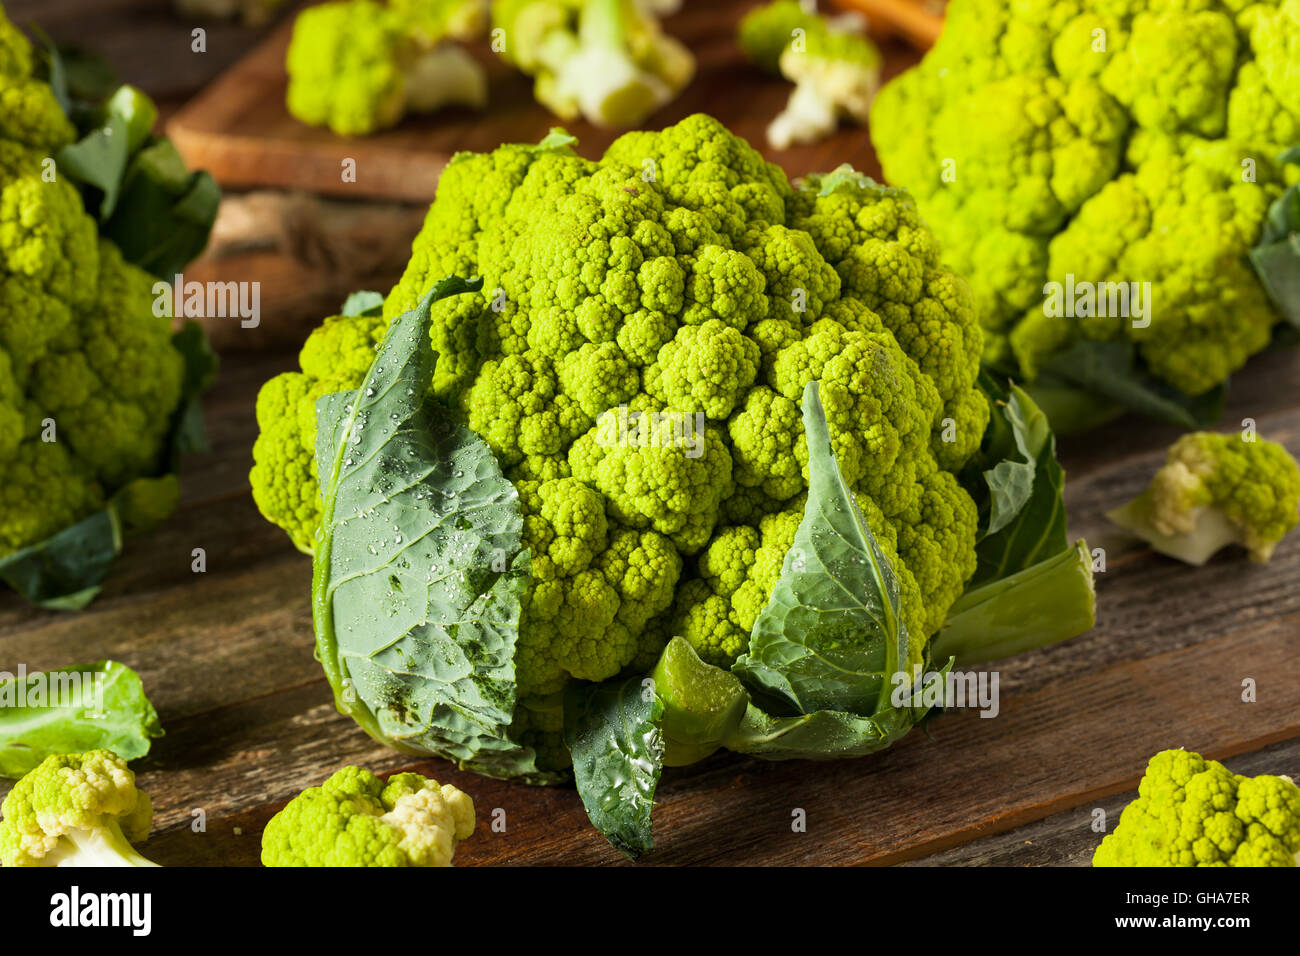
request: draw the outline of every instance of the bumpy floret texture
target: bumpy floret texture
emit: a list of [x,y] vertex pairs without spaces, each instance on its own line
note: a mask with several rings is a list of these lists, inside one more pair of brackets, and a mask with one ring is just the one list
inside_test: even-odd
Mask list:
[[1157,472],[1148,491],[1152,507],[1152,523],[1161,534],[1172,536],[1193,534],[1207,509],[1221,513],[1238,531],[1240,539],[1255,561],[1267,561],[1278,542],[1300,522],[1300,467],[1281,444],[1262,440],[1245,441],[1240,435],[1199,432],[1183,436],[1169,448],[1164,466]]
[[148,795],[136,788],[134,775],[122,758],[105,749],[83,753],[51,756],[17,782],[0,807],[0,864],[7,866],[50,866],[63,865],[108,866],[151,865],[129,845],[147,838],[152,820],[152,806]]
[[[800,187],[714,119],[697,114],[663,131],[625,134],[595,163],[566,148],[504,146],[489,154],[462,154],[447,167],[404,277],[384,303],[388,321],[415,305],[431,283],[450,273],[484,276],[483,291],[434,304],[431,336],[439,357],[431,391],[488,442],[519,491],[532,570],[515,663],[522,698],[518,733],[554,740],[554,708],[537,702],[575,680],[600,680],[654,660],[670,635],[683,633],[710,662],[729,665],[745,648],[754,619],[767,600],[798,524],[807,490],[807,458],[799,406],[805,383],[818,378],[836,452],[871,526],[897,566],[919,651],[975,567],[976,507],[953,475],[979,446],[990,411],[975,383],[982,338],[967,285],[940,265],[940,251],[907,195],[858,177],[815,178]],[[384,320],[352,320],[363,332],[341,334],[345,320],[332,319],[312,337],[300,372],[279,377],[263,390],[254,489],[264,513],[309,548],[316,512],[309,405],[322,390],[358,384]]]
[[803,31],[804,39],[811,33],[824,32],[824,21],[814,13],[810,13],[799,0],[777,0],[751,9],[739,23],[738,40],[742,49],[751,60],[769,73],[778,73],[782,55],[790,46],[798,31]]
[[326,3],[303,11],[297,18],[286,59],[289,82],[286,104],[290,113],[305,123],[328,127],[342,135],[364,135],[397,123],[405,110],[406,84],[402,48],[407,41],[405,20],[383,4],[369,0]]
[[[912,191],[954,270],[969,277],[985,330],[985,359],[1030,382],[1076,341],[1128,342],[1154,377],[1189,395],[1200,395],[1218,385],[1267,344],[1280,316],[1245,258],[1291,171],[1277,168],[1277,156],[1300,141],[1300,73],[1294,66],[1300,45],[1300,0],[1109,3],[1105,0],[1011,3],[1001,0],[953,0],[942,37],[921,64],[884,88],[873,106],[871,130],[887,179]],[[1070,275],[1080,283],[1151,283],[1149,316],[1081,306],[1078,319],[1044,314],[1045,283],[1065,283]]]
[[1124,809],[1117,827],[1104,838],[1094,855],[1093,866],[1158,867],[1184,866],[1294,867],[1300,850],[1300,789],[1288,777],[1268,775],[1249,777],[1233,773],[1221,764],[1185,750],[1168,750],[1153,756],[1138,789],[1139,797]]
[[183,360],[171,343],[170,319],[155,315],[152,276],[125,261],[115,245],[98,237],[96,225],[71,182],[58,171],[53,155],[75,138],[75,131],[46,83],[32,76],[33,54],[29,41],[0,14],[0,317],[0,558],[39,541],[87,516],[132,481],[157,469],[172,414],[182,398]]
[[368,771],[351,765],[336,772],[322,786],[305,789],[270,820],[263,834],[261,861],[267,867],[450,867],[457,844],[473,834],[476,822],[473,800],[460,789],[414,773],[397,773],[384,782]]

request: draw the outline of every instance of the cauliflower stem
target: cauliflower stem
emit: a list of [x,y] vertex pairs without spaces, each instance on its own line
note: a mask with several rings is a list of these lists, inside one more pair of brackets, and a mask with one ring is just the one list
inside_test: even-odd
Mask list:
[[535,78],[536,99],[563,120],[582,118],[604,127],[630,127],[638,124],[677,95],[694,76],[694,58],[684,45],[663,31],[649,6],[637,0],[508,0],[493,5],[494,24],[507,39],[502,55]]
[[147,867],[158,866],[138,853],[131,844],[148,836],[153,814],[150,797],[138,789],[124,759],[107,750],[94,750],[80,754],[52,755],[18,781],[0,806],[0,864],[11,867],[93,866],[106,867]]

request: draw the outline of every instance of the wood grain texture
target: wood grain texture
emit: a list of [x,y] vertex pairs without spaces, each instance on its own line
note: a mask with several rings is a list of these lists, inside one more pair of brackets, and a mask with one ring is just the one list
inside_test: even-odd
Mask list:
[[[398,127],[367,137],[348,140],[298,122],[286,112],[284,56],[293,25],[286,21],[264,42],[169,120],[167,130],[190,165],[209,169],[223,186],[299,188],[326,194],[425,201],[432,198],[441,169],[456,151],[489,151],[504,142],[537,142],[554,126],[563,125],[579,139],[581,154],[598,157],[619,133],[579,121],[562,123],[534,102],[530,79],[509,67],[482,44],[469,46],[488,72],[490,108],[481,113],[459,108],[405,119]],[[666,28],[690,47],[698,59],[697,77],[682,95],[651,117],[644,127],[658,130],[696,112],[711,112],[795,176],[832,169],[844,161],[876,177],[880,172],[864,130],[847,128],[822,143],[778,151],[764,145],[765,125],[782,109],[792,87],[780,79],[767,76],[746,61],[734,41],[736,23],[753,2],[687,3],[681,13],[665,21]],[[920,54],[899,39],[884,40],[888,76],[913,63]],[[343,182],[339,172],[344,159],[356,160],[357,182]]]
[[[157,102],[165,118],[217,74],[244,58],[273,28],[272,24],[254,28],[235,22],[209,19],[193,20],[180,17],[173,11],[171,0],[6,0],[4,6],[10,18],[19,25],[38,24],[56,43],[81,46],[103,56],[123,80],[145,89]],[[205,52],[195,52],[191,31],[198,27],[205,31]],[[289,0],[281,17],[301,4]]]
[[[1197,749],[1243,772],[1300,772],[1300,533],[1280,546],[1272,564],[1260,567],[1225,553],[1201,569],[1184,568],[1112,533],[1102,514],[1143,487],[1177,430],[1126,419],[1100,433],[1062,441],[1073,533],[1107,549],[1107,570],[1098,580],[1099,623],[1090,635],[1001,664],[1002,713],[990,721],[968,714],[943,715],[932,724],[933,741],[916,732],[887,754],[849,762],[770,764],[731,755],[665,774],[655,818],[660,846],[648,863],[804,864],[879,863],[909,859],[942,864],[1036,865],[1086,862],[1099,836],[1086,829],[1087,812],[1096,805],[1113,812],[1126,802],[1151,753],[1172,745]],[[416,761],[376,744],[333,708],[330,691],[313,656],[308,593],[311,563],[259,516],[249,496],[254,396],[263,380],[296,364],[292,350],[226,354],[221,380],[204,401],[213,451],[185,462],[182,508],[158,533],[132,543],[98,602],[79,616],[36,611],[0,593],[0,670],[49,668],[109,655],[138,669],[168,731],[137,769],[158,810],[147,853],[164,864],[257,864],[261,826],[288,798],[348,762],[380,772],[415,768],[472,792],[480,810],[479,832],[456,856],[464,864],[608,864],[622,861],[588,825],[576,795],[570,788],[535,789],[461,773],[442,760]],[[1261,354],[1234,380],[1223,428],[1253,417],[1263,434],[1300,453],[1300,351]],[[795,162],[826,169],[845,159],[874,170],[865,135],[855,130]],[[111,48],[126,47],[132,17],[91,19]],[[114,8],[159,17],[155,0],[113,0]],[[1244,676],[1259,681],[1258,703],[1239,701]],[[808,812],[808,833],[790,833],[791,810]],[[48,0],[42,12],[75,9],[91,0]],[[207,551],[208,572],[191,572],[191,550]],[[711,97],[719,108],[737,94],[724,87]],[[504,811],[505,833],[489,828],[495,809]],[[300,321],[287,312],[263,317],[266,324]],[[58,21],[74,37],[77,19],[69,14]]]
[[[660,843],[650,863],[801,864],[886,863],[942,851],[939,862],[961,862],[962,844],[1130,791],[1152,752],[1182,745],[1221,759],[1300,736],[1300,537],[1282,543],[1272,564],[1258,568],[1231,554],[1193,570],[1109,537],[1102,514],[1117,498],[1137,492],[1161,458],[1166,430],[1125,421],[1107,442],[1093,437],[1064,447],[1073,533],[1109,543],[1108,570],[1098,579],[1099,622],[1092,634],[1001,664],[1002,712],[995,720],[954,713],[934,720],[931,740],[917,732],[881,756],[846,762],[772,764],[729,755],[665,774],[655,819]],[[244,354],[230,361],[206,402],[214,453],[187,461],[182,511],[157,534],[133,544],[99,601],[82,616],[31,611],[8,594],[0,598],[0,669],[48,667],[110,655],[138,668],[169,732],[138,768],[157,805],[156,832],[148,851],[165,864],[256,864],[260,826],[291,795],[353,761],[381,772],[411,768],[463,787],[475,796],[483,822],[457,859],[476,864],[608,864],[622,861],[589,826],[571,788],[540,790],[462,774],[440,759],[419,762],[381,747],[336,711],[311,649],[309,562],[257,514],[247,493],[255,390],[265,378],[292,365],[292,354]],[[1300,409],[1294,402],[1300,352],[1260,356],[1235,390],[1224,422],[1255,417],[1262,432],[1300,451]],[[1031,862],[1070,862],[1078,841],[1064,840],[1059,858],[1038,842]],[[206,548],[209,571],[198,576],[189,569],[191,548]],[[808,812],[808,833],[790,833],[790,813],[797,807]],[[1258,703],[1240,702],[1242,677],[1259,681]],[[505,812],[506,832],[491,832],[488,824],[497,808]],[[1293,749],[1274,770],[1300,774]],[[1020,863],[1015,845],[1004,845],[997,861]],[[195,809],[206,814],[205,832],[191,830]]]
[[[958,847],[901,864],[905,866],[1089,866],[1096,847],[1105,834],[1093,829],[1095,809],[1104,810],[1106,831],[1113,830],[1124,807],[1138,796],[1135,789],[1093,801],[1031,823],[999,833],[975,839]],[[1300,768],[1300,740],[1293,739],[1248,754],[1227,759],[1226,764],[1233,772],[1251,776],[1278,773],[1281,768]]]

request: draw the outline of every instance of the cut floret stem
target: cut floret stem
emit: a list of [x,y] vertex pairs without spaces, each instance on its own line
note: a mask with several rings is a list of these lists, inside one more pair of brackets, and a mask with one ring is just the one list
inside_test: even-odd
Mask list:
[[136,851],[124,834],[117,820],[111,819],[94,828],[72,828],[64,833],[55,849],[46,855],[42,862],[44,866],[97,867],[156,867],[160,865],[147,859]]

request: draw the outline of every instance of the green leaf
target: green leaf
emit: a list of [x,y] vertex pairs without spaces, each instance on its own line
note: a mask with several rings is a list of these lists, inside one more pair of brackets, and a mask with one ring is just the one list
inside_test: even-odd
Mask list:
[[322,518],[315,551],[313,601],[317,654],[333,689],[337,706],[377,739],[405,752],[438,754],[485,775],[549,782],[555,777],[537,771],[534,752],[511,741],[507,735],[516,704],[515,653],[523,599],[529,583],[529,556],[522,542],[522,517],[517,495],[486,443],[426,394],[437,361],[429,337],[430,308],[436,300],[480,289],[482,283],[453,277],[437,282],[416,308],[394,320],[360,389],[319,399],[317,459],[322,491]]
[[992,413],[979,453],[967,468],[980,472],[980,481],[972,482],[975,500],[980,507],[982,537],[997,533],[1019,513],[1032,496],[1039,449],[1051,430],[1043,416],[1030,414],[1022,399],[1023,393],[1004,391],[986,372],[980,371],[979,384],[989,400]]
[[58,169],[80,183],[93,187],[98,191],[100,198],[97,215],[101,222],[109,217],[116,205],[118,195],[129,158],[128,119],[118,114],[110,113],[104,117],[101,125],[82,136],[79,140],[60,149],[55,158]]
[[954,659],[958,667],[1004,658],[1071,638],[1091,630],[1095,621],[1095,595],[1092,570],[1092,555],[1082,539],[1072,547],[1056,553],[1027,568],[968,589],[951,608],[943,629],[930,641],[929,654],[932,660]]
[[655,689],[664,706],[662,725],[665,766],[684,766],[706,758],[722,746],[739,725],[749,702],[749,696],[740,680],[732,673],[702,661],[687,639],[677,636],[668,642],[652,673]]
[[635,676],[626,680],[576,686],[566,692],[564,704],[564,740],[572,756],[575,784],[591,821],[615,848],[633,860],[652,849],[651,813],[654,795],[663,767],[664,746],[659,724],[664,708],[650,680]]
[[844,163],[831,172],[824,174],[817,174],[807,177],[806,184],[809,188],[816,189],[818,198],[830,196],[840,189],[846,187],[862,190],[870,190],[882,197],[905,198],[910,199],[910,195],[906,190],[881,184],[869,176],[858,172],[849,163]]
[[379,316],[382,312],[384,297],[381,293],[373,291],[357,291],[350,294],[343,304],[340,314],[344,316]]
[[[1250,252],[1251,261],[1262,283],[1282,315],[1293,327],[1300,328],[1300,182],[1291,186],[1273,203],[1256,246]],[[1300,145],[1284,152],[1279,158],[1279,165],[1300,164]]]
[[870,714],[887,706],[890,678],[908,658],[908,634],[900,616],[899,582],[862,515],[838,468],[816,383],[809,382],[803,395],[803,417],[809,452],[809,492],[804,515],[769,602],[760,613],[752,631],[748,652],[737,660],[732,669],[758,698],[776,703],[779,708],[804,714],[827,709]]
[[727,740],[726,747],[733,751],[769,760],[806,759],[837,759],[863,756],[886,749],[909,732],[919,717],[911,708],[891,708],[869,718],[839,711],[820,710],[809,714],[789,717],[773,717],[751,702],[737,731]]
[[578,143],[578,139],[560,127],[552,127],[547,135],[533,148],[539,151],[560,150],[569,149]]
[[170,280],[199,255],[206,246],[220,202],[221,193],[214,179],[206,172],[190,172],[169,139],[159,139],[152,142],[135,154],[124,176],[116,209],[103,227],[102,233],[115,242],[127,260],[164,279]]
[[147,755],[153,739],[164,735],[161,724],[136,672],[121,663],[103,660],[90,664],[73,666],[36,674],[19,675],[7,674],[0,681],[0,776],[15,778],[23,776],[50,755],[108,749],[129,761]]
[[56,156],[58,167],[74,179],[97,190],[100,195],[98,217],[102,222],[108,220],[115,210],[131,158],[144,144],[158,115],[155,105],[142,91],[128,85],[122,85],[98,108],[96,125],[84,133],[79,140],[62,148]]
[[1057,436],[1081,434],[1103,426],[1123,415],[1126,411],[1122,406],[1108,401],[1075,386],[1052,381],[1050,377],[1025,386],[1025,390],[1049,420],[1053,431]]
[[121,519],[115,504],[111,502],[105,508],[45,539],[0,559],[0,578],[32,604],[51,610],[80,610],[89,604],[98,594],[113,562],[121,552],[124,536]]
[[1221,416],[1226,389],[1226,383],[1197,396],[1188,396],[1153,376],[1142,364],[1132,343],[1080,340],[1047,362],[1039,376],[1039,383],[1056,388],[1069,386],[1083,390],[1104,403],[1115,405],[1148,418],[1187,428],[1202,428],[1215,422]]
[[166,460],[171,471],[178,472],[181,456],[190,453],[205,453],[209,451],[202,415],[200,397],[215,380],[219,367],[219,358],[211,347],[201,323],[187,320],[173,336],[172,343],[184,360],[185,370],[182,385],[182,399],[174,414],[167,445]]
[[[1009,575],[1068,548],[1064,499],[1064,472],[1055,456],[1055,439],[1047,420],[1029,395],[1013,384],[1003,393],[991,383],[984,383],[991,391],[993,414],[977,469],[1004,454],[1015,454],[1015,460],[1003,461],[983,471],[987,495],[974,494],[981,513],[1000,516],[996,528],[992,520],[977,545],[977,569],[967,584],[968,588]],[[972,486],[969,474],[965,483]],[[1033,467],[1023,467],[1027,460]]]

